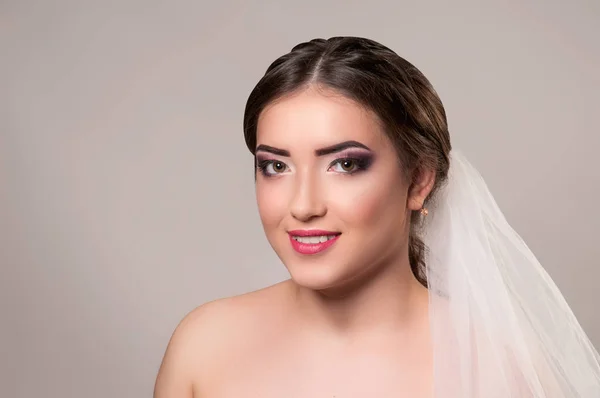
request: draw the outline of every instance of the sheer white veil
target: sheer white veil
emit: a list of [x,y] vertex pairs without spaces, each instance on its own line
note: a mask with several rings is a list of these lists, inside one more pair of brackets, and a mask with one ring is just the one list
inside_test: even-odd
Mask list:
[[518,397],[551,398],[600,397],[600,358],[555,284],[520,237],[507,222],[479,173],[462,154],[452,150],[448,180],[438,193],[436,201],[428,206],[429,213],[423,222],[423,239],[428,248],[426,256],[426,273],[429,285],[430,317],[434,356],[434,398],[501,398]]

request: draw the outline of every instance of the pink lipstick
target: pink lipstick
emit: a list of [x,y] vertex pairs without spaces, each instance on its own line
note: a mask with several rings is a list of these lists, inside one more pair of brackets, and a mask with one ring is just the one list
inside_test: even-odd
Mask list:
[[314,230],[298,230],[288,231],[288,233],[292,246],[298,253],[308,255],[320,253],[333,245],[338,239],[341,234],[338,232],[312,229]]

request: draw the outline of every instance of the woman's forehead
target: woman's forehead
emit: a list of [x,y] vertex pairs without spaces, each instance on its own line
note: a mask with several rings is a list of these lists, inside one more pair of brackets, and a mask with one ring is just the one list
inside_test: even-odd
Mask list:
[[351,140],[359,141],[370,147],[385,144],[381,142],[382,130],[378,119],[374,113],[354,101],[335,92],[324,92],[310,89],[282,98],[265,108],[259,117],[257,129],[257,144],[264,144],[294,147],[300,145],[326,146],[339,142]]

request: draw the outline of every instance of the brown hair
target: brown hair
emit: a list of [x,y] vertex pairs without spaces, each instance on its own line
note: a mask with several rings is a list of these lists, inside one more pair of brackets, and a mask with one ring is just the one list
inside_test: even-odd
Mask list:
[[[262,110],[272,102],[314,84],[332,89],[372,110],[380,119],[387,134],[395,146],[403,171],[413,179],[421,169],[435,170],[436,181],[426,203],[431,201],[439,187],[447,178],[451,146],[445,112],[441,100],[426,77],[413,65],[388,48],[372,40],[358,37],[333,37],[329,39],[316,39],[296,45],[292,50],[274,61],[252,91],[246,103],[243,125],[245,140],[250,151],[255,155],[257,121]],[[427,286],[425,271],[425,245],[418,235],[420,212],[412,212],[409,239],[409,259],[411,268],[415,276],[423,285]]]

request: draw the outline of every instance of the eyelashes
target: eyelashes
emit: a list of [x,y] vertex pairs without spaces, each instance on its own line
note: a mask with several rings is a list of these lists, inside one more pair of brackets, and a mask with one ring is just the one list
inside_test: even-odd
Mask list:
[[343,157],[345,158],[340,158],[331,163],[328,169],[338,173],[349,174],[354,174],[359,172],[366,171],[370,166],[372,162],[372,157]]
[[283,162],[272,159],[268,159],[260,160],[257,159],[257,169],[263,176],[267,177],[271,177],[277,174],[281,174],[290,168]]
[[[327,170],[339,174],[351,175],[363,172],[369,169],[373,162],[373,157],[369,155],[366,156],[362,154],[360,155],[349,155],[336,159],[328,165]],[[289,170],[289,166],[281,161],[273,159],[260,159],[256,158],[256,168],[264,177],[273,177],[285,173]]]

